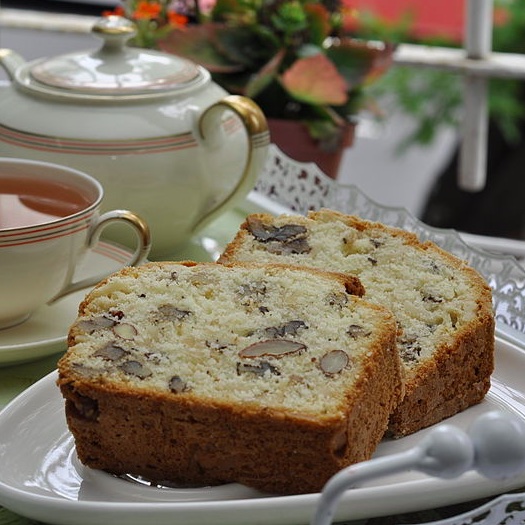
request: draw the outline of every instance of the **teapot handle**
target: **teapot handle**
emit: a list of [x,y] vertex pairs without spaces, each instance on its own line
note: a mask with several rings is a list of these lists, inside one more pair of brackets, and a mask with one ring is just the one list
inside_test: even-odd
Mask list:
[[266,161],[269,139],[268,123],[260,107],[252,100],[246,97],[238,95],[229,95],[210,106],[203,112],[199,120],[199,132],[202,138],[205,139],[205,120],[219,108],[221,114],[225,110],[231,110],[239,116],[248,136],[248,148],[246,162],[241,177],[226,199],[208,211],[193,227],[194,232],[200,229],[231,204],[237,197],[244,196],[254,187],[259,171]]
[[14,80],[16,72],[18,68],[26,63],[24,59],[20,55],[9,49],[5,48],[0,48],[0,64],[6,72],[11,80]]

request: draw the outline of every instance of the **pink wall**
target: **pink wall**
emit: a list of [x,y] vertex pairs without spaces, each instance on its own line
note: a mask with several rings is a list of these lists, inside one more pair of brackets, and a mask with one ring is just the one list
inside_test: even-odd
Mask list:
[[369,10],[387,20],[396,20],[404,13],[409,12],[413,14],[415,36],[446,36],[455,40],[463,40],[465,0],[348,0],[345,4],[358,10]]

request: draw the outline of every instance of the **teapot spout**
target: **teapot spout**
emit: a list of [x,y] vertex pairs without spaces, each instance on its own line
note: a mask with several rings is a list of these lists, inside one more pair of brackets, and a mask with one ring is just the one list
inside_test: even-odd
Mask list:
[[9,49],[5,48],[0,48],[0,64],[9,76],[11,80],[14,80],[17,69],[26,63],[25,59],[15,52]]

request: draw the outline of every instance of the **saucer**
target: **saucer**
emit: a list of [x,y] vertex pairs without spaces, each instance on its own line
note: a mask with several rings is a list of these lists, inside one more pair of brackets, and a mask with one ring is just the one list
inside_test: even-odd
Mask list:
[[[65,349],[67,333],[70,326],[76,317],[79,303],[84,299],[87,289],[70,294],[51,305],[46,305],[36,310],[28,320],[16,326],[0,331],[0,366],[16,364],[44,357],[61,351]],[[100,240],[95,247],[89,251],[77,270],[77,276],[81,279],[97,273],[110,273],[119,269],[130,259],[132,252],[123,247]]]

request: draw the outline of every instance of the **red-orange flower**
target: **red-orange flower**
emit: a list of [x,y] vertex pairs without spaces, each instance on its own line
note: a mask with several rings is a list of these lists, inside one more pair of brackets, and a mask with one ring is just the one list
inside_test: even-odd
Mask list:
[[149,2],[144,0],[139,2],[136,9],[133,14],[133,18],[140,20],[140,19],[149,20],[157,18],[161,12],[162,7],[159,3],[153,2]]
[[121,6],[117,6],[112,10],[106,10],[102,12],[102,16],[106,17],[107,16],[114,16],[112,15],[119,16],[125,16],[125,11],[123,7]]
[[360,14],[358,10],[350,5],[349,2],[343,2],[341,12],[343,19],[343,26],[345,31],[352,32],[358,29],[360,24]]
[[185,16],[171,11],[167,13],[167,15],[168,21],[170,25],[175,27],[186,26],[188,23],[188,17]]

